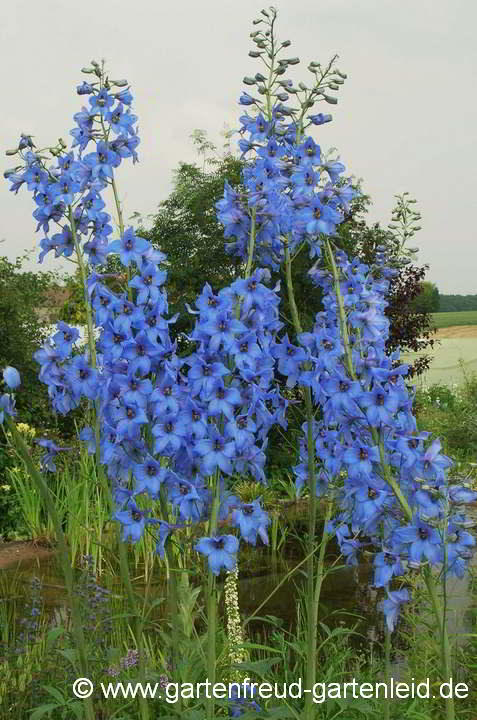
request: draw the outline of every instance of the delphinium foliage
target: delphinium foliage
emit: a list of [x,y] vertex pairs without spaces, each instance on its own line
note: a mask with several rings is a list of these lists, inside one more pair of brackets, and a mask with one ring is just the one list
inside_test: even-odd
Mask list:
[[[75,352],[76,331],[65,323],[36,355],[55,411],[64,415],[84,400],[90,403],[92,421],[80,434],[96,461],[101,482],[112,489],[111,515],[121,525],[123,541],[138,542],[146,532],[155,536],[158,555],[174,562],[170,539],[193,525],[194,548],[207,560],[208,679],[215,681],[216,577],[224,570],[234,571],[240,542],[267,542],[268,517],[258,502],[241,503],[233,493],[234,479],[247,474],[263,484],[267,436],[274,423],[287,428],[287,403],[274,380],[278,372],[301,395],[304,420],[295,473],[297,489],[309,488],[309,526],[307,542],[307,650],[305,688],[310,689],[316,681],[318,611],[327,539],[334,534],[348,563],[355,564],[362,548],[375,548],[375,585],[386,593],[382,606],[390,632],[394,629],[401,604],[407,601],[406,573],[422,573],[431,597],[442,642],[444,678],[452,676],[445,612],[439,601],[434,568],[443,580],[450,574],[464,575],[474,543],[462,505],[476,496],[468,488],[448,484],[446,472],[452,461],[441,454],[439,442],[416,430],[411,394],[404,381],[408,368],[384,350],[390,326],[385,313],[389,283],[395,273],[383,248],[368,266],[337,249],[332,240],[356,193],[338,157],[325,153],[309,133],[331,120],[330,114],[311,112],[316,102],[336,103],[335,92],[347,77],[334,64],[309,63],[311,84],[295,83],[287,75],[300,59],[281,56],[291,42],[278,42],[275,31],[276,11],[272,8],[253,23],[265,27],[254,31],[252,56],[264,62],[264,72],[244,79],[239,147],[246,161],[240,191],[228,185],[216,210],[225,230],[227,252],[238,257],[245,267],[244,274],[216,293],[207,283],[189,311],[196,319],[188,338],[193,352],[180,356],[169,332],[165,255],[124,223],[115,174],[123,159],[137,160],[138,137],[128,82],[110,80],[102,63],[83,69],[90,78],[76,88],[86,104],[76,115],[70,151],[62,139],[53,147],[37,151],[26,134],[10,154],[20,158],[18,166],[5,173],[16,193],[24,183],[33,194],[38,230],[42,230],[40,261],[49,252],[77,261],[83,284],[88,327],[88,350],[82,354]],[[291,265],[299,252],[307,252],[315,263],[309,277],[322,293],[324,311],[317,313],[312,330],[304,333],[293,289]],[[270,271],[283,267],[293,332],[284,332],[278,313],[280,286],[269,286]],[[102,271],[111,253],[119,259],[121,290],[113,291]],[[325,524],[319,551],[316,541],[318,498],[324,498]],[[13,429],[14,401],[9,392],[1,398],[2,415]],[[117,232],[103,197],[111,189],[117,211]],[[311,691],[305,698],[305,718],[314,717]],[[5,383],[14,390],[20,381],[9,368]],[[141,666],[141,625],[135,627]],[[32,469],[34,480],[47,493],[41,476]],[[215,716],[214,699],[208,703],[208,717]],[[141,718],[148,718],[147,703],[141,703]],[[447,718],[454,717],[452,701],[447,702]],[[126,585],[132,586],[122,563]]]

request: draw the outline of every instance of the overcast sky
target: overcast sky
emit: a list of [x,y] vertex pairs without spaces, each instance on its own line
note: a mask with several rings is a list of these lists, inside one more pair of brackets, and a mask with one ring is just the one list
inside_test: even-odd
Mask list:
[[[349,172],[364,179],[364,188],[374,199],[369,218],[387,224],[396,194],[408,190],[418,201],[423,230],[414,237],[420,249],[419,262],[431,265],[428,277],[445,293],[477,293],[476,202],[477,133],[476,44],[477,4],[472,0],[283,0],[277,2],[279,38],[293,40],[290,55],[299,55],[302,80],[308,81],[307,63],[312,60],[324,62],[338,52],[340,69],[348,74],[337,106],[319,104],[313,111],[333,112],[334,121],[317,129],[315,139],[325,148],[336,146]],[[2,107],[2,151],[16,144],[20,131],[34,134],[37,146],[52,144],[61,136],[69,142],[73,116],[88,99],[76,95],[75,86],[88,77],[79,71],[93,59],[105,58],[112,78],[127,78],[132,86],[140,135],[140,163],[123,162],[117,181],[127,215],[153,213],[171,189],[172,172],[179,162],[198,159],[189,135],[196,127],[207,131],[210,139],[221,146],[224,124],[234,129],[243,110],[237,103],[244,76],[260,71],[259,63],[249,58],[251,23],[265,5],[255,0],[181,0],[83,0],[79,3],[63,0],[16,0],[3,4],[0,31]],[[8,191],[9,183],[2,181],[0,197],[0,254],[12,259],[40,243],[41,231],[36,235],[31,195],[24,186],[16,196]],[[3,155],[3,169],[16,163]],[[59,267],[55,260],[44,267]]]

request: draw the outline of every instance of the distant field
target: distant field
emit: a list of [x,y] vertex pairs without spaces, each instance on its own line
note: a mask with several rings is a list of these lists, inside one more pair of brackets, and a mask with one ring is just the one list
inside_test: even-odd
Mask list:
[[436,327],[439,328],[443,328],[460,325],[477,325],[477,310],[470,311],[448,312],[433,313],[432,318]]
[[[436,383],[443,383],[449,385],[460,384],[466,376],[477,374],[477,312],[471,311],[465,311],[457,313],[438,313],[438,317],[447,316],[454,318],[461,315],[466,317],[465,324],[440,327],[433,337],[438,341],[432,350],[422,351],[416,354],[430,354],[432,358],[430,369],[417,380],[417,385],[430,385]],[[416,353],[403,353],[400,358],[405,362],[412,362],[415,357]]]

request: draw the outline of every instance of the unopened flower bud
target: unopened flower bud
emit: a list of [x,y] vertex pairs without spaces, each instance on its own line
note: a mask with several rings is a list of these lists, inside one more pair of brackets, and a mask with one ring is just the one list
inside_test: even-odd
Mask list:
[[81,70],[81,72],[88,74],[91,74],[95,72],[94,69],[90,68],[83,67]]
[[256,80],[254,78],[247,76],[243,78],[243,83],[247,85],[251,86],[256,84]]
[[326,95],[323,95],[325,101],[330,104],[337,104],[338,102],[337,98],[324,94]]
[[19,170],[21,169],[21,166],[18,166],[14,168],[10,168],[6,170],[5,170],[3,174],[4,178],[8,178],[10,175],[14,174]]
[[286,40],[281,43],[282,48],[283,47],[289,47],[291,45],[291,41],[290,40]]
[[253,50],[250,50],[248,54],[249,56],[253,58],[257,58],[261,56],[261,53],[257,51]]
[[118,80],[112,80],[110,81],[112,85],[115,85],[119,87],[124,87],[128,85],[128,81],[125,79],[122,79]]

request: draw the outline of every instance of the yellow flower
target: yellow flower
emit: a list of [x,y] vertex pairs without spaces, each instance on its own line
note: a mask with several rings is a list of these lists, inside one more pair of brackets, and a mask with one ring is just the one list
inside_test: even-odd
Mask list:
[[24,435],[35,437],[36,433],[36,429],[30,426],[26,423],[18,423],[16,427],[19,432]]

